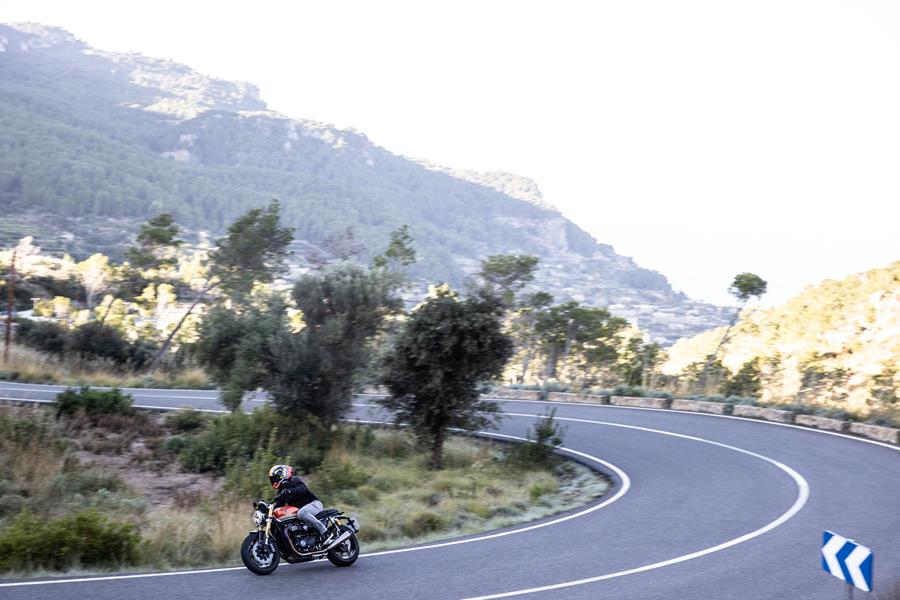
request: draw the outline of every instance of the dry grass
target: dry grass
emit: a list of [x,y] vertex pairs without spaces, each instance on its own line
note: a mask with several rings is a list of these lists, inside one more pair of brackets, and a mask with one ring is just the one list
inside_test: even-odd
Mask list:
[[67,466],[67,461],[71,462],[66,444],[62,441],[58,425],[52,414],[40,407],[29,407],[0,412],[0,472],[5,480],[29,497],[35,497],[46,483],[64,472]]
[[[138,568],[175,568],[238,563],[240,543],[252,527],[250,499],[208,490],[220,488],[221,479],[208,481],[202,488],[184,486],[180,479],[192,477],[191,473],[153,473],[152,462],[134,460],[150,439],[162,441],[163,420],[97,425],[73,419],[56,420],[46,407],[0,408],[0,510],[5,506],[4,499],[20,502],[0,516],[0,525],[32,502],[43,502],[65,492],[54,503],[61,511],[94,507],[112,510],[119,520],[136,524],[140,535]],[[435,472],[427,469],[428,453],[418,449],[408,432],[359,428],[343,429],[321,468],[307,479],[324,503],[358,515],[362,524],[361,537],[368,550],[398,546],[487,530],[535,519],[584,504],[605,492],[608,482],[589,470],[565,461],[552,470],[512,468],[506,463],[502,445],[455,436],[446,443],[445,470]],[[140,483],[153,480],[168,490],[161,506]],[[265,468],[246,476],[265,481]],[[101,437],[109,443],[98,447]],[[74,454],[87,462],[80,465]]]
[[195,389],[208,389],[214,386],[202,369],[194,367],[172,373],[166,372],[157,372],[151,375],[117,373],[111,366],[95,365],[72,365],[36,350],[13,344],[10,348],[9,357],[6,361],[0,355],[0,379],[28,383],[40,383],[78,386],[85,385],[104,387],[139,387]]
[[[362,524],[361,538],[370,549],[398,546],[422,541],[478,532],[531,520],[581,505],[603,494],[608,486],[607,481],[584,467],[566,462],[551,471],[543,469],[511,469],[505,461],[502,446],[462,437],[451,438],[446,445],[445,469],[440,472],[427,470],[428,454],[415,449],[413,439],[406,432],[378,431],[370,444],[337,444],[326,458],[325,465],[340,463],[348,464],[371,476],[361,485],[322,493],[323,500],[358,515]],[[312,474],[309,478],[311,487],[315,490],[320,474]]]
[[218,510],[206,505],[187,511],[181,509],[165,508],[149,513],[142,529],[142,562],[157,568],[212,565],[235,562],[239,556],[240,545],[250,528],[248,515],[250,514],[249,506],[233,506]]

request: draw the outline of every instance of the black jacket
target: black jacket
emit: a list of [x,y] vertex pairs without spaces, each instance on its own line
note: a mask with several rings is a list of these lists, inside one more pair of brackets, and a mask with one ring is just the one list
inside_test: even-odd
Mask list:
[[278,493],[273,500],[275,507],[287,505],[298,507],[302,507],[311,502],[320,500],[312,493],[300,477],[294,476],[281,482]]

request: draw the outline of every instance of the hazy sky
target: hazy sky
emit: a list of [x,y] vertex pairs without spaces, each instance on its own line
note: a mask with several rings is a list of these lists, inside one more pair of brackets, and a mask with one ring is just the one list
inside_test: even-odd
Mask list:
[[286,114],[358,129],[389,150],[457,167],[507,170],[536,179],[548,200],[602,242],[669,277],[675,287],[696,298],[722,303],[730,301],[725,291],[735,272],[751,270],[769,281],[768,303],[780,302],[809,284],[878,266],[900,258],[900,1],[769,1],[549,2],[498,1],[408,2],[150,2],[6,0],[0,6],[0,22],[31,20],[65,27],[95,47],[175,59],[207,74],[256,83],[270,107]]

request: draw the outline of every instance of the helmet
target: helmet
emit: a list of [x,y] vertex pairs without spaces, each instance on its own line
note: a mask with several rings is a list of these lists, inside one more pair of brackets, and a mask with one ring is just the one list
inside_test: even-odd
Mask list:
[[291,477],[293,469],[288,465],[274,465],[269,471],[268,476],[273,488],[278,489],[282,481]]

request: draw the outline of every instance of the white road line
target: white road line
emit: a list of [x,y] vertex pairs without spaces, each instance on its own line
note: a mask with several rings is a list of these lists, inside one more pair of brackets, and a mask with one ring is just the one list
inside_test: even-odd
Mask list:
[[[227,410],[197,408],[193,407],[175,406],[163,406],[136,404],[132,404],[133,408],[149,409],[154,410],[176,411],[183,410],[194,410],[200,412],[220,414],[227,414],[231,412]],[[56,402],[56,400],[0,397],[0,401],[8,401],[34,403],[51,404]]]
[[[589,514],[607,506],[618,500],[627,493],[631,486],[631,481],[625,471],[613,464],[588,454],[564,447],[558,448],[567,453],[578,456],[594,462],[614,472],[621,482],[621,486],[617,493],[609,499],[582,511],[549,521],[508,531],[465,539],[392,550],[388,550],[361,555],[360,557],[372,557],[445,547],[497,538],[526,532],[554,525]],[[477,435],[527,442],[528,440],[520,437],[483,431],[479,431]],[[390,424],[385,422],[348,419],[347,422],[353,422],[373,424]]]
[[[183,393],[212,394],[218,396],[219,391],[215,389],[211,390],[193,390],[189,388],[116,388],[105,386],[88,386],[93,389],[106,390],[118,389],[123,392],[138,391],[143,391],[161,393],[169,392],[174,390]],[[18,391],[42,392],[41,387],[46,388],[47,393],[54,391],[63,391],[69,388],[80,388],[81,384],[64,385],[60,384],[28,384],[35,387],[22,387],[14,388],[9,386],[9,384],[0,384],[0,387],[7,389],[14,389]],[[191,397],[196,398],[196,396]]]
[[[760,459],[773,465],[785,472],[793,479],[798,488],[798,495],[791,507],[776,519],[762,527],[753,531],[715,546],[670,559],[630,569],[583,579],[557,583],[549,585],[469,598],[464,600],[491,600],[573,587],[657,569],[702,557],[731,547],[765,534],[786,522],[800,511],[807,502],[809,495],[809,486],[805,479],[792,468],[769,457],[733,446],[693,436],[636,426],[573,418],[554,417],[559,420],[598,424],[655,433],[697,441],[725,448]],[[528,414],[505,413],[514,416],[535,416]]]
[[643,407],[633,407],[585,403],[530,400],[519,400],[499,398],[490,399],[507,403],[514,402],[544,404],[549,406],[558,405],[563,405],[602,409],[629,410],[659,412],[671,414],[681,414],[737,420],[765,425],[784,427],[810,432],[838,437],[888,448],[900,452],[900,446],[888,443],[842,433],[829,431],[793,424],[781,423],[752,418],[729,415],[723,415],[690,411]]
[[[471,598],[465,600],[489,600],[541,592],[582,585],[657,569],[709,555],[761,536],[786,522],[802,509],[809,497],[809,486],[805,479],[792,468],[764,455],[726,444],[694,436],[638,426],[575,418],[555,417],[559,420],[623,428],[680,438],[720,447],[757,458],[773,465],[790,476],[798,487],[798,495],[790,508],[776,519],[760,528],[712,547],[670,559],[630,569],[583,579]],[[578,513],[540,524],[474,538],[361,555],[361,557],[372,557],[437,548],[492,539],[545,527],[564,521],[580,517],[604,507],[621,498],[631,488],[630,480],[625,472],[610,463],[579,451],[564,449],[565,451],[597,462],[613,470],[622,479],[622,486],[617,494],[608,500]],[[113,580],[240,570],[242,566],[220,569],[103,577],[0,584],[1,587]],[[488,432],[478,432],[489,436],[521,440],[521,438]],[[520,413],[505,413],[511,416],[526,417],[539,417],[543,415]],[[383,424],[385,422],[354,420],[361,423]]]
[[[546,522],[498,533],[464,539],[399,549],[383,551],[360,555],[360,558],[371,557],[425,550],[481,541],[512,535],[550,526],[586,515],[609,505],[623,497],[631,487],[631,480],[623,470],[613,464],[588,454],[565,448],[560,449],[566,452],[593,461],[614,472],[621,482],[621,487],[611,498],[582,511]],[[32,581],[8,583],[0,583],[0,588],[13,587],[101,581],[210,573],[240,570],[246,569],[242,566],[190,571],[121,575],[40,581]],[[479,435],[521,441],[528,441],[524,438],[489,432],[478,432]],[[370,421],[347,419],[348,422],[385,425],[390,423],[378,421]]]
[[[718,545],[674,558],[636,568],[579,580],[491,595],[468,598],[465,600],[489,600],[553,590],[596,582],[660,568],[701,557],[726,549],[764,534],[786,522],[802,509],[809,497],[809,484],[802,476],[789,466],[764,455],[730,445],[694,436],[638,426],[585,419],[554,416],[556,420],[609,426],[654,433],[686,439],[721,447],[757,458],[773,465],[788,474],[798,486],[798,494],[793,504],[788,510],[773,521],[758,529]],[[538,417],[542,415],[503,412],[505,415],[521,417]],[[857,439],[850,436],[843,436],[852,439]]]

